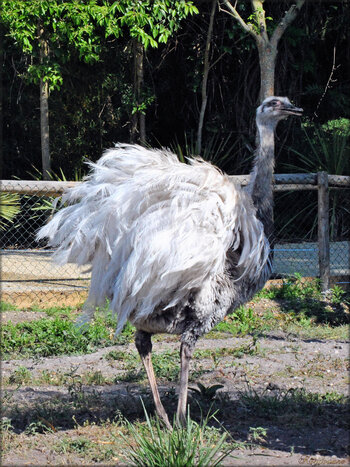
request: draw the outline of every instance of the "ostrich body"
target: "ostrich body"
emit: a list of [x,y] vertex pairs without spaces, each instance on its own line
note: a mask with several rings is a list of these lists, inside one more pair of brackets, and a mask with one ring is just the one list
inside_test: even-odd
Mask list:
[[119,145],[105,153],[97,163],[90,163],[91,171],[82,184],[68,191],[61,200],[70,205],[57,212],[50,222],[39,231],[38,238],[48,237],[51,245],[58,246],[55,256],[59,263],[91,264],[91,285],[80,322],[86,322],[93,316],[96,306],[103,306],[108,298],[111,310],[118,315],[117,334],[129,320],[137,329],[135,343],[147,373],[157,412],[168,428],[172,428],[160,399],[151,359],[151,336],[156,333],[180,334],[181,338],[180,357],[181,361],[180,384],[177,419],[181,423],[185,422],[187,400],[189,365],[197,340],[236,308],[250,299],[263,287],[271,272],[268,237],[272,234],[272,178],[274,163],[274,131],[278,121],[292,114],[300,115],[302,110],[293,106],[286,97],[269,97],[257,110],[257,122],[260,138],[249,185],[245,191],[233,184],[228,177],[213,166],[200,159],[189,159],[189,165],[179,162],[175,155],[166,150],[151,150],[135,145]]

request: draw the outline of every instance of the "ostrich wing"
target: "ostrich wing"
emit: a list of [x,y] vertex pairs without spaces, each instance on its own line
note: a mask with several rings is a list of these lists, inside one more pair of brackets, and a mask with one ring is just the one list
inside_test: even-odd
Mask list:
[[119,145],[115,149],[107,151],[96,164],[90,163],[92,171],[82,184],[68,191],[61,200],[71,204],[59,211],[48,224],[39,231],[38,238],[49,237],[50,244],[58,247],[54,257],[61,263],[73,262],[81,265],[91,263],[92,273],[86,318],[90,317],[94,306],[103,304],[108,297],[111,301],[110,308],[118,314],[118,333],[132,313],[136,319],[145,318],[161,305],[166,309],[187,300],[191,292],[198,289],[212,275],[225,273],[228,249],[239,252],[237,276],[245,274],[253,276],[262,268],[261,258],[264,254],[266,243],[261,223],[257,220],[250,198],[233,184],[212,165],[198,159],[190,159],[190,165],[182,164],[173,153],[163,150],[150,150],[134,145]]

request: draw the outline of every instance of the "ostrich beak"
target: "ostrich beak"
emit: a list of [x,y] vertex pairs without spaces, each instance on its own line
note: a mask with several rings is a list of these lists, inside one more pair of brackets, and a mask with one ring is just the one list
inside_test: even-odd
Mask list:
[[303,109],[301,108],[295,107],[294,105],[290,104],[284,104],[281,109],[282,111],[286,116],[291,115],[301,116],[303,112]]

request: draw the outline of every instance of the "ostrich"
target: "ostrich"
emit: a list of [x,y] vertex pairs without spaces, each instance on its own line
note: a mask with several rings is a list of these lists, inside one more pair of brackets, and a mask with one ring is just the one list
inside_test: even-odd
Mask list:
[[137,145],[119,144],[113,149],[107,150],[97,163],[88,162],[92,170],[82,184],[69,190],[61,200],[68,205],[55,214],[48,224],[39,230],[38,240],[48,236],[50,245],[58,247],[54,256],[59,263],[91,264],[91,286],[79,322],[83,323],[91,319],[97,306],[103,306],[108,298],[111,310],[118,316],[116,333],[120,332],[128,320],[136,327],[135,344],[147,374],[157,413],[170,430],[171,426],[160,398],[151,359],[151,336],[157,332],[181,335],[180,358],[180,385],[176,420],[184,425],[186,418],[189,366],[197,340],[236,308],[247,301],[263,287],[271,271],[270,252],[268,239],[272,232],[272,179],[274,164],[274,131],[278,122],[290,115],[301,115],[302,109],[293,106],[286,97],[268,97],[257,110],[256,118],[260,139],[248,187],[244,191],[215,167],[199,158],[189,159],[189,164],[183,164],[168,150],[147,149]]

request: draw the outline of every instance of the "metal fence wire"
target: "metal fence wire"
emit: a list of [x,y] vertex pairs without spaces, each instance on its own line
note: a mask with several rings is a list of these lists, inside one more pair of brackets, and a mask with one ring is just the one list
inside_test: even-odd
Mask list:
[[[350,177],[314,174],[289,174],[287,175],[275,175],[274,194],[274,219],[275,225],[273,278],[284,278],[297,273],[305,277],[320,277],[324,284],[324,289],[336,284],[348,290],[350,282]],[[60,266],[51,261],[53,250],[46,247],[44,242],[38,244],[35,239],[36,231],[47,222],[52,213],[52,203],[64,190],[78,182],[8,181],[3,181],[0,204],[1,289],[3,301],[21,306],[71,304],[81,303],[86,297],[89,285],[90,276],[87,266],[81,267],[71,264]],[[232,180],[244,186],[248,180],[248,176],[231,176]]]

